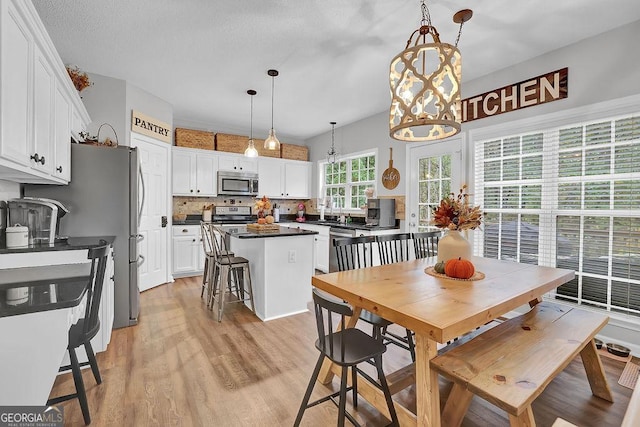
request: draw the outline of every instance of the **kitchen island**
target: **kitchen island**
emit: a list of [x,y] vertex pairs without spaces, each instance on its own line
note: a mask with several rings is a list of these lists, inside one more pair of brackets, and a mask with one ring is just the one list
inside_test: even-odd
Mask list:
[[318,232],[284,227],[271,231],[254,231],[244,226],[226,226],[221,229],[226,233],[228,246],[235,254],[249,260],[254,295],[255,313],[261,320],[266,321],[307,311],[307,304],[312,300],[311,279],[314,273],[314,236]]

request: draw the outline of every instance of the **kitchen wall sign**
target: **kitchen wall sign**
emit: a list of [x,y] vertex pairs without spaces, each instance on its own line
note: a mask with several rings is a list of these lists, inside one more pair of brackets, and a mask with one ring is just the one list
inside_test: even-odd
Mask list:
[[565,98],[568,96],[568,66],[561,69],[491,91],[465,99],[461,101],[462,111],[462,122],[467,122],[508,112]]
[[138,133],[160,140],[167,143],[171,143],[172,133],[172,128],[168,124],[156,119],[134,110],[132,110],[131,130]]
[[389,189],[393,189],[397,187],[400,181],[400,174],[398,170],[393,167],[392,152],[392,148],[390,148],[390,152],[389,167],[383,172],[382,177],[382,183],[385,188]]

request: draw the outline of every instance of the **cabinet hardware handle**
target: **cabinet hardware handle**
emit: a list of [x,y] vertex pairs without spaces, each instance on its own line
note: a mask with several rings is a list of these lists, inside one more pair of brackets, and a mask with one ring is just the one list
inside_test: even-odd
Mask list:
[[34,160],[37,164],[40,160],[40,158],[38,154],[39,153],[34,153],[36,154],[30,156],[30,159]]
[[114,276],[113,274],[110,278],[111,281],[114,281]]
[[188,231],[188,229],[183,229],[182,231],[183,233],[187,233]]
[[191,189],[190,192],[193,193],[193,189]]
[[200,193],[200,190],[198,188],[197,193]]
[[45,165],[45,158],[43,155],[40,159],[40,163],[43,165]]
[[62,166],[58,166],[60,167],[56,168],[57,171],[61,173],[62,173],[62,169],[63,170]]
[[193,239],[192,242],[196,242],[196,239]]

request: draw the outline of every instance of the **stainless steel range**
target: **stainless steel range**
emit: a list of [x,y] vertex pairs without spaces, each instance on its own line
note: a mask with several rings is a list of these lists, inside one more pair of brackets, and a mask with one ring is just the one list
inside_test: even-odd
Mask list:
[[252,215],[251,206],[215,206],[212,218],[212,222],[224,225],[227,224],[248,224],[256,221],[256,218]]

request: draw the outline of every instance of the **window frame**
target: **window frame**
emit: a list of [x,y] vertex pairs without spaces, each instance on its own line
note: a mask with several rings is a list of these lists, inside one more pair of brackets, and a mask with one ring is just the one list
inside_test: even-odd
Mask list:
[[[346,176],[347,182],[344,184],[330,185],[334,188],[345,187],[345,200],[351,201],[352,194],[352,188],[363,184],[361,182],[372,183],[366,187],[373,187],[375,194],[377,194],[377,185],[379,174],[379,162],[378,149],[376,148],[338,156],[335,163],[346,162]],[[351,161],[355,159],[372,156],[375,158],[374,175],[374,181],[351,182]],[[329,162],[325,159],[318,161],[318,207],[326,197],[325,171],[325,167]],[[363,213],[362,208],[358,207],[341,208],[333,208],[334,214],[340,212],[348,214],[354,214]]]

